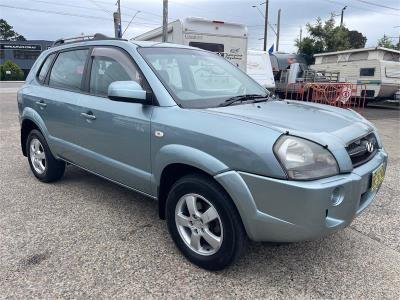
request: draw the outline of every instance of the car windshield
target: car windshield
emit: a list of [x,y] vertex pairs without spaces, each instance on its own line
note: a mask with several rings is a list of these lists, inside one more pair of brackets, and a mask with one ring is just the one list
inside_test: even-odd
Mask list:
[[248,99],[243,95],[251,95],[249,99],[268,97],[269,92],[240,70],[225,59],[213,53],[194,49],[153,47],[145,48],[145,47],[138,50],[168,90],[176,102],[183,107],[190,108],[203,108],[220,106],[239,97],[239,101],[234,101],[237,105]]

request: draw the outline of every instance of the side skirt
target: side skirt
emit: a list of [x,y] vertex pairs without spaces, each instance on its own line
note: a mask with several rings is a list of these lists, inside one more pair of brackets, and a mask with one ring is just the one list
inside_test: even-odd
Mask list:
[[57,157],[61,160],[62,160],[68,164],[73,165],[79,168],[97,176],[107,180],[116,184],[123,187],[138,193],[143,195],[154,200],[158,200],[157,197],[151,195],[136,189],[126,185],[114,180],[102,175],[92,171],[86,168],[80,166],[70,161],[59,156]]

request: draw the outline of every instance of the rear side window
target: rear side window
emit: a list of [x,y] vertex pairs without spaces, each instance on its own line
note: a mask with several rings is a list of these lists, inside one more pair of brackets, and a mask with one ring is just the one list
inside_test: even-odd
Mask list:
[[55,56],[55,54],[52,54],[47,57],[42,65],[38,74],[38,80],[42,83],[44,82],[49,69],[53,60]]
[[49,86],[57,88],[66,89],[75,91],[79,91],[81,89],[81,85],[84,69],[85,64],[88,52],[87,48],[82,50],[74,50],[60,53],[57,58],[50,73]]

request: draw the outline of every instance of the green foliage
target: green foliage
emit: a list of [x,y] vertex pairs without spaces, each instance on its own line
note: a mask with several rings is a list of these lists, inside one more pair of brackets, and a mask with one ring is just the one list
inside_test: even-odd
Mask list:
[[336,26],[333,14],[329,19],[324,22],[318,17],[315,24],[307,23],[306,28],[308,33],[308,37],[305,37],[301,42],[298,38],[295,42],[299,53],[304,55],[308,63],[313,63],[314,60],[313,55],[317,53],[330,52],[359,48],[364,48],[367,40],[363,34],[355,30],[351,31],[344,26]]
[[393,40],[385,35],[380,39],[378,41],[378,46],[390,49],[400,50],[400,39],[397,44],[393,43]]
[[[18,65],[9,60],[8,60],[3,63],[5,64],[0,65],[0,79],[1,81],[12,80],[23,80],[24,78],[24,74],[22,70],[20,69]],[[7,74],[7,70],[8,71],[12,72],[9,74]]]
[[8,24],[6,20],[2,19],[0,19],[0,40],[19,41],[24,41],[26,40],[25,37],[19,34],[14,31],[12,26]]

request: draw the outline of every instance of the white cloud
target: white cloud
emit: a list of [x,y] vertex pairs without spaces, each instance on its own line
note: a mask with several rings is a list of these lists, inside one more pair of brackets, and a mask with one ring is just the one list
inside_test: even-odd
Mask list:
[[[16,31],[30,39],[43,39],[54,40],[61,37],[80,35],[81,33],[90,34],[97,32],[113,35],[112,11],[116,9],[115,0],[12,0],[0,0],[0,5],[6,5],[10,6],[80,15],[82,17],[15,9],[0,6],[2,17],[8,21],[14,27]],[[275,25],[278,9],[282,8],[281,29],[281,43],[280,50],[291,52],[295,51],[294,40],[298,37],[300,26],[303,26],[303,36],[306,36],[305,27],[306,22],[313,22],[318,17],[327,18],[331,12],[339,13],[343,5],[349,5],[345,12],[345,24],[351,29],[360,31],[368,37],[367,45],[375,45],[378,38],[386,34],[390,36],[398,36],[400,28],[392,28],[400,23],[400,11],[384,9],[353,0],[270,0],[270,23]],[[169,19],[183,18],[189,16],[197,16],[246,24],[249,29],[249,47],[254,48],[262,48],[263,41],[258,39],[263,38],[263,18],[252,5],[257,5],[263,1],[223,0],[169,0]],[[137,10],[141,10],[125,34],[129,38],[161,25],[162,0],[122,0],[122,13],[125,27]],[[396,0],[382,0],[376,3],[382,4],[400,9],[400,2]],[[273,31],[269,30],[268,46],[275,42],[275,36]]]

